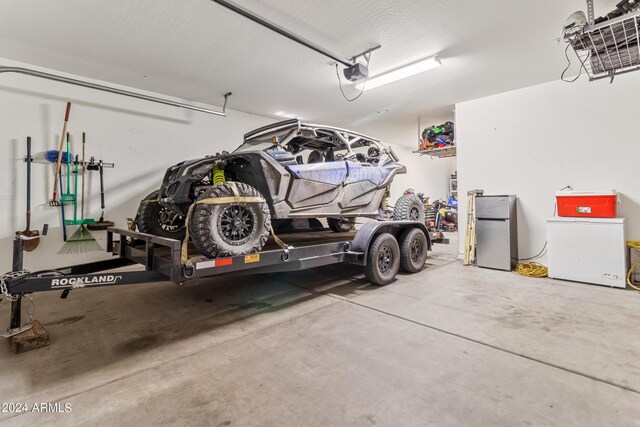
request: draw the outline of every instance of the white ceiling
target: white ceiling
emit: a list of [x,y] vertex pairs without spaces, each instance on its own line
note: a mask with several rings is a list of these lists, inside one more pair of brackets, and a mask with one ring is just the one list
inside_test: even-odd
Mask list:
[[[32,0],[28,1],[0,0],[0,56],[71,73],[220,106],[223,93],[232,91],[229,108],[266,115],[281,111],[298,114],[309,120],[359,128],[371,122],[413,125],[419,115],[425,123],[451,118],[454,103],[558,79],[564,66],[563,45],[557,42],[563,22],[573,11],[586,9],[584,0],[321,0],[235,0],[239,4],[344,57],[349,57],[380,43],[383,48],[373,54],[370,70],[374,75],[435,54],[441,55],[444,64],[440,68],[366,93],[354,103],[345,101],[339,91],[335,71],[329,59],[264,28],[208,0]],[[618,0],[596,0],[597,15],[610,11]]]

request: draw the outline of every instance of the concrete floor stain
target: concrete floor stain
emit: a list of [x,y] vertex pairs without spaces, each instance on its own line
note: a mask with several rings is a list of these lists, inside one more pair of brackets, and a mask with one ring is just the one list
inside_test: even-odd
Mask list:
[[129,340],[117,346],[116,351],[119,353],[128,354],[150,349],[159,345],[161,340],[157,335],[150,334]]
[[84,319],[86,317],[82,315],[79,316],[73,316],[60,319],[55,321],[49,322],[46,324],[47,326],[60,325],[58,324],[69,325],[75,323]]

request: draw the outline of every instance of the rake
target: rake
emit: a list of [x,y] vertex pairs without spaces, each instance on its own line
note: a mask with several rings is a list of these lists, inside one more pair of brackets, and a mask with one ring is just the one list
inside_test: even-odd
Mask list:
[[73,254],[102,251],[103,249],[83,223],[68,240],[58,252],[58,254]]
[[75,167],[75,179],[74,194],[76,202],[74,208],[74,219],[65,221],[66,225],[80,225],[80,226],[58,252],[58,254],[72,254],[99,251],[104,250],[95,239],[85,225],[95,224],[95,220],[91,219],[84,219],[84,202],[85,196],[84,191],[85,187],[84,182],[84,176],[86,168],[85,157],[85,148],[86,136],[83,131],[83,142],[82,159],[80,163],[83,165],[82,172],[82,188],[81,211],[81,219],[77,219],[77,205],[79,162],[76,156]]

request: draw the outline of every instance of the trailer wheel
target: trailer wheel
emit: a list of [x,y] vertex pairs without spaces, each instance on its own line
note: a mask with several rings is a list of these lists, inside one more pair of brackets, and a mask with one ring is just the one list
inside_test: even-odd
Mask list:
[[367,263],[365,269],[365,274],[369,281],[376,285],[386,285],[394,281],[399,268],[400,260],[400,249],[398,243],[393,235],[388,233],[382,233],[376,237],[370,245],[367,257]]
[[424,206],[420,200],[414,194],[407,194],[400,197],[396,202],[393,213],[393,220],[398,221],[415,221],[423,223],[425,222],[425,217]]
[[330,229],[335,232],[348,232],[354,230],[355,226],[356,218],[342,217],[331,217],[327,218],[327,222]]
[[179,214],[170,210],[160,205],[157,200],[159,196],[160,190],[156,190],[145,197],[140,203],[136,219],[136,224],[139,232],[146,233],[173,239],[183,240],[185,236],[185,218]]
[[[189,232],[195,246],[201,253],[209,258],[213,258],[221,256],[235,256],[258,252],[265,245],[270,233],[270,214],[266,201],[255,203],[234,202],[210,205],[202,204],[194,206],[189,223]],[[258,191],[247,184],[236,182],[227,182],[215,186],[205,191],[200,198],[204,199],[239,196],[244,197],[262,197]]]
[[427,258],[428,246],[427,239],[423,231],[418,228],[410,228],[403,232],[400,238],[400,266],[403,271],[410,273],[417,273],[423,268]]

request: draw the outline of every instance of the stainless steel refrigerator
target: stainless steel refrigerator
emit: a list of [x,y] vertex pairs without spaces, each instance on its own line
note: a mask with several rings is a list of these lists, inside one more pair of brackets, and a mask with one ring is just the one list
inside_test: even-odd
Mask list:
[[476,218],[476,247],[477,265],[481,267],[511,271],[517,263],[518,257],[517,230],[517,220],[516,207],[517,197],[512,195],[502,196],[485,196],[476,196],[475,206]]

